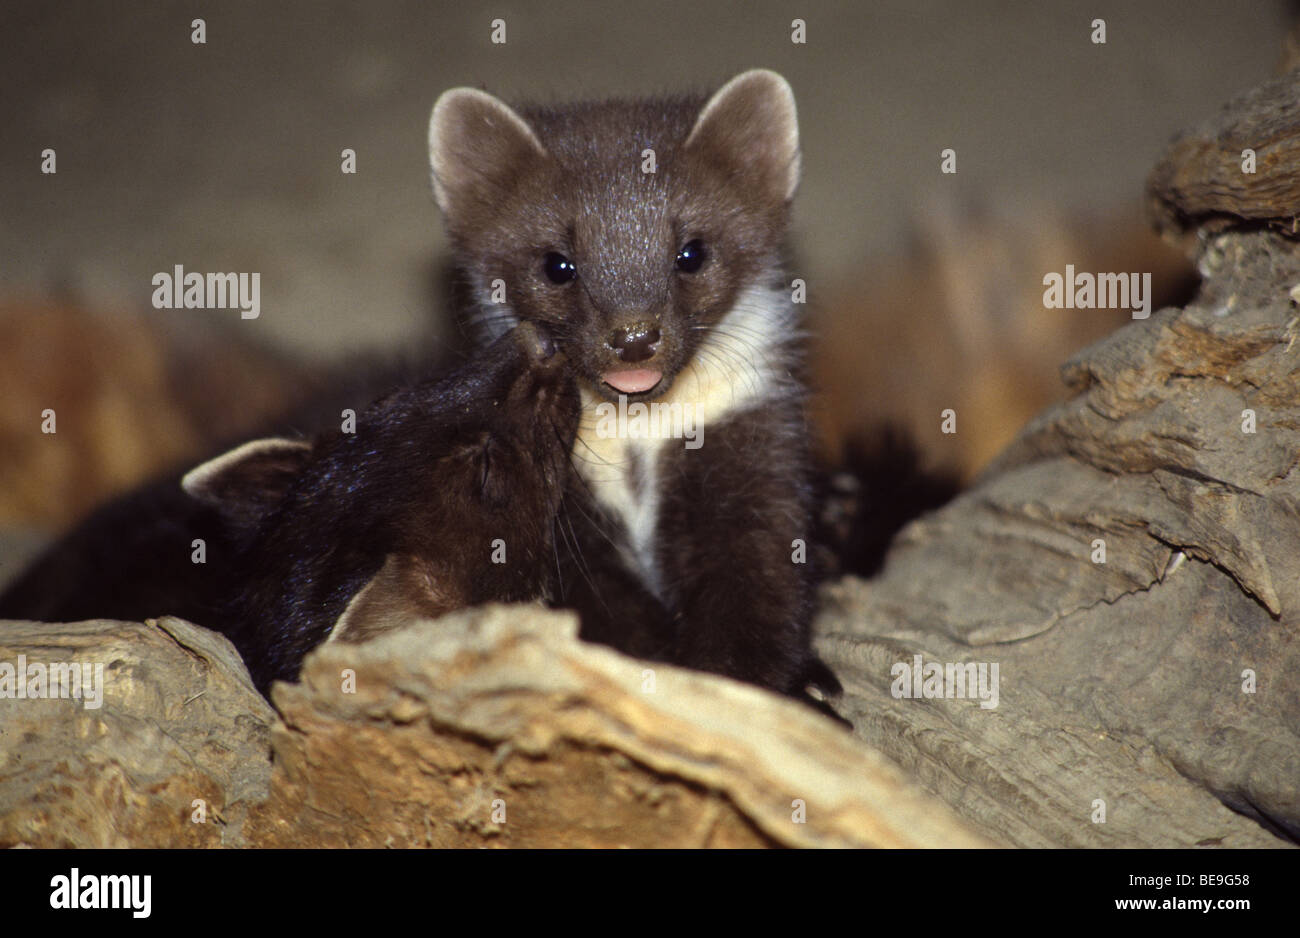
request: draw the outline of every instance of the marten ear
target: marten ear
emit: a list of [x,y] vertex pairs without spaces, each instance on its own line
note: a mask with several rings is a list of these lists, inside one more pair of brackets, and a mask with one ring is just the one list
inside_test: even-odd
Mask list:
[[797,118],[794,97],[789,85],[782,76],[770,70],[756,69],[738,75],[721,88],[705,105],[687,139],[686,147],[727,172],[742,178],[748,186],[755,186],[779,204],[791,200],[798,183],[800,164]]
[[193,498],[216,508],[230,520],[243,524],[256,524],[277,506],[309,461],[313,452],[310,443],[284,438],[272,438],[253,441],[242,445],[191,470],[181,481],[182,488]]
[[546,156],[546,151],[528,124],[508,106],[490,94],[470,88],[456,88],[443,93],[436,102],[430,118],[428,144],[435,198],[445,217],[454,219],[477,206],[494,206],[508,193],[522,166]]
[[334,626],[327,640],[356,643],[403,626],[419,618],[434,618],[468,604],[468,597],[450,594],[443,585],[454,580],[450,575],[440,575],[436,567],[409,554],[388,554],[383,566],[352,599]]

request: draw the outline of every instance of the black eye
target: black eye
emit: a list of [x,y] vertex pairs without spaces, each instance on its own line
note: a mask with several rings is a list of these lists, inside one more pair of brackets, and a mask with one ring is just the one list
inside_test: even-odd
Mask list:
[[678,270],[687,273],[694,273],[699,270],[707,258],[707,251],[703,242],[697,238],[689,242],[681,248],[676,257],[676,266]]
[[576,266],[565,256],[555,252],[548,252],[543,259],[543,269],[548,279],[557,284],[563,284],[573,280],[576,275]]

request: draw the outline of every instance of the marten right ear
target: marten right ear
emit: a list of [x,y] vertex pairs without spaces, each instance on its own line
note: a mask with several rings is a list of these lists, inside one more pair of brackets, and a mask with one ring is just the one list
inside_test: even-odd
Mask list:
[[182,488],[193,498],[216,508],[229,519],[240,524],[256,524],[278,505],[312,457],[312,448],[309,442],[284,438],[270,438],[246,443],[191,470],[181,481]]
[[455,88],[443,93],[435,103],[429,125],[428,144],[435,198],[445,217],[453,220],[479,208],[496,206],[509,191],[524,164],[546,157],[546,151],[528,124],[507,105],[488,93],[470,88]]
[[793,93],[784,78],[769,69],[754,69],[738,75],[716,92],[703,108],[686,141],[687,149],[694,150],[719,167],[745,181],[750,192],[779,204],[788,203],[792,198],[798,183],[800,167],[797,115]]

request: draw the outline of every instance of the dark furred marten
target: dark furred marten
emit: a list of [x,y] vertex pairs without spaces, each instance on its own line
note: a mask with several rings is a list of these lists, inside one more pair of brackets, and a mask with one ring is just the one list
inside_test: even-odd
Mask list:
[[438,381],[387,395],[358,415],[356,434],[333,432],[309,444],[287,440],[257,441],[202,466],[185,476],[184,489],[200,500],[210,502],[254,531],[239,572],[238,615],[230,633],[262,690],[274,679],[295,680],[303,655],[324,640],[360,641],[413,615],[432,616],[487,601],[520,602],[545,598],[549,568],[554,567],[553,528],[568,472],[568,454],[576,429],[579,402],[574,384],[545,329],[525,323],[464,366]]
[[[78,618],[178,615],[227,634],[239,649],[258,689],[267,694],[272,680],[295,680],[305,653],[325,640],[359,641],[417,616],[436,616],[453,609],[491,601],[514,602],[544,600],[554,564],[553,527],[564,490],[580,405],[574,382],[544,327],[523,323],[444,378],[390,393],[357,414],[355,432],[331,431],[312,440],[269,439],[250,442],[185,474],[182,484],[144,491],[106,509],[59,545],[0,600],[0,617],[66,621]],[[165,556],[177,582],[162,582],[147,563]],[[190,564],[190,540],[206,538],[206,563]]]
[[[519,322],[541,322],[552,331],[578,378],[583,405],[565,511],[576,543],[563,542],[554,602],[580,611],[583,636],[637,655],[727,675],[825,706],[816,696],[837,693],[839,684],[811,647],[812,584],[807,565],[811,496],[800,335],[790,285],[783,271],[784,240],[800,165],[795,103],[787,82],[772,71],[756,70],[739,75],[715,94],[514,108],[481,91],[455,88],[437,100],[429,126],[433,185],[470,298],[468,316],[488,338]],[[631,415],[641,405],[663,405],[657,414],[691,414],[698,439],[610,427],[611,407]]]

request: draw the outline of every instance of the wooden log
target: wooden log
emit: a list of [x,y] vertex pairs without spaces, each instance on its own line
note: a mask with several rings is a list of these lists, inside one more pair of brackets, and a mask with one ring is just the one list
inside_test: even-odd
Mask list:
[[[1294,238],[1300,213],[1300,72],[1290,71],[1234,99],[1212,119],[1176,138],[1150,175],[1147,184],[1149,212],[1158,229],[1174,236],[1199,230],[1216,231],[1243,224],[1264,225]],[[1253,152],[1254,172],[1248,171],[1248,150]]]

